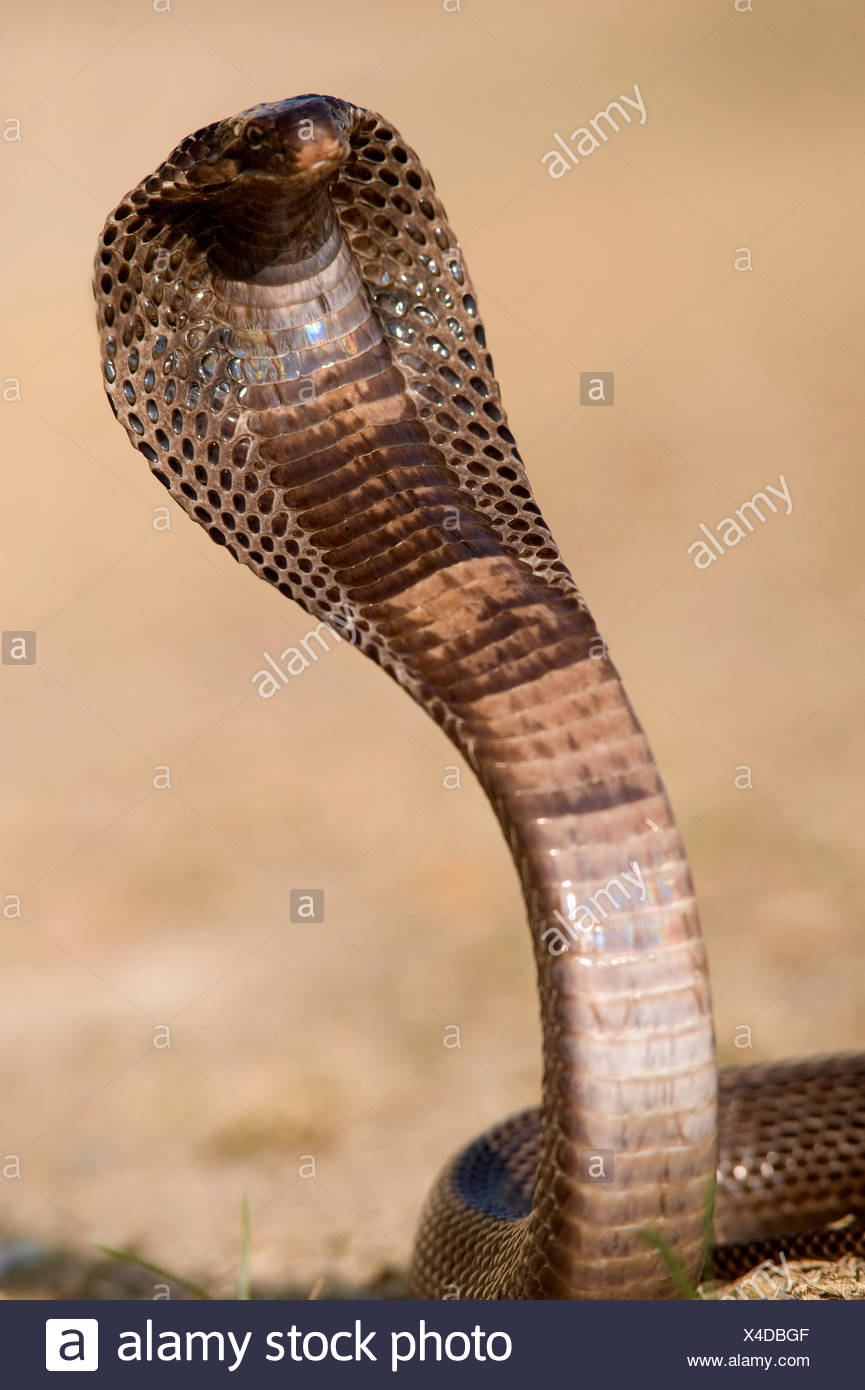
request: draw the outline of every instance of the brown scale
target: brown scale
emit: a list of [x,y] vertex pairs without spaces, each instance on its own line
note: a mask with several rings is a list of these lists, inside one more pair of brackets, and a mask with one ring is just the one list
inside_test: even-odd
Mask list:
[[[447,1166],[421,1220],[413,1266],[415,1289],[430,1297],[670,1297],[673,1289],[665,1262],[639,1233],[647,1228],[662,1236],[694,1277],[701,1270],[706,1196],[717,1163],[719,1257],[748,1263],[776,1239],[787,1252],[857,1248],[862,1229],[808,1231],[862,1211],[865,1182],[865,1058],[743,1070],[721,1078],[720,1158],[716,1130],[717,1081],[705,960],[683,847],[653,759],[611,662],[597,652],[596,629],[536,505],[504,413],[471,280],[428,173],[397,131],[379,116],[331,98],[309,96],[255,108],[190,135],[108,218],[97,253],[95,283],[106,390],[115,413],[159,480],[216,542],[320,621],[352,622],[358,645],[408,690],[464,751],[489,796],[520,873],[537,964],[544,1046],[543,1105],[485,1134]],[[592,928],[581,927],[580,909],[636,862],[642,889]],[[588,1170],[599,1149],[613,1158],[602,1182]]]

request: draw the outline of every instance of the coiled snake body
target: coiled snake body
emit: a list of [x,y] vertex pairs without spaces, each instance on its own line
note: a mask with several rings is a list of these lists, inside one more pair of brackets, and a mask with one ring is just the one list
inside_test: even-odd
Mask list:
[[[747,1262],[779,1235],[788,1254],[858,1248],[865,1197],[865,1057],[843,1057],[724,1073],[718,1086],[705,956],[683,847],[651,753],[585,605],[535,504],[504,413],[471,281],[428,172],[393,127],[377,115],[332,98],[307,96],[255,108],[191,135],[109,215],[97,252],[95,281],[105,383],[113,410],[159,480],[217,542],[321,621],[352,623],[356,642],[416,699],[461,749],[491,800],[519,871],[534,945],[543,1029],[543,1104],[484,1135],[448,1166],[431,1194],[421,1221],[413,1267],[415,1290],[426,1297],[653,1298],[672,1296],[669,1262],[645,1234],[661,1236],[693,1278],[702,1270],[706,1202],[717,1167],[716,1228],[731,1257]],[[845,1215],[855,1219],[842,1230],[820,1230]]]

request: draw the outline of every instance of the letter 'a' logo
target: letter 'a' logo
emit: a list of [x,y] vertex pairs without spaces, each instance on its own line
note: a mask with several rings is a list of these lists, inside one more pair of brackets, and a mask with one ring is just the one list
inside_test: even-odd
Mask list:
[[45,1332],[45,1362],[47,1371],[96,1371],[98,1367],[98,1320],[94,1318],[75,1319],[71,1318],[46,1319]]

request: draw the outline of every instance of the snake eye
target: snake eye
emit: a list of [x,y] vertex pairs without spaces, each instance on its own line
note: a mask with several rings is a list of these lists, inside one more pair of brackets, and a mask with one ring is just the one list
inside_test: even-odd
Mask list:
[[246,131],[246,138],[247,142],[252,149],[256,149],[260,148],[264,141],[265,135],[263,130],[260,126],[254,125],[250,125]]

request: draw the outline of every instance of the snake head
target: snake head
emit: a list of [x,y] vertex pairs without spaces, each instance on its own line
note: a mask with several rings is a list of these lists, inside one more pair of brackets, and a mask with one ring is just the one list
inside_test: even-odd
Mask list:
[[322,182],[329,177],[344,163],[350,151],[350,134],[354,122],[352,109],[345,103],[321,96],[303,96],[268,104],[261,104],[244,113],[233,124],[231,145],[225,153],[237,163],[240,177],[247,181],[289,184],[295,187]]
[[[327,180],[348,160],[352,137],[362,113],[348,103],[327,96],[302,96],[271,103],[263,103],[187,137],[172,153],[153,181],[151,207],[160,201],[181,202],[234,198],[238,193],[278,197],[304,195]],[[159,174],[161,187],[154,186]]]

